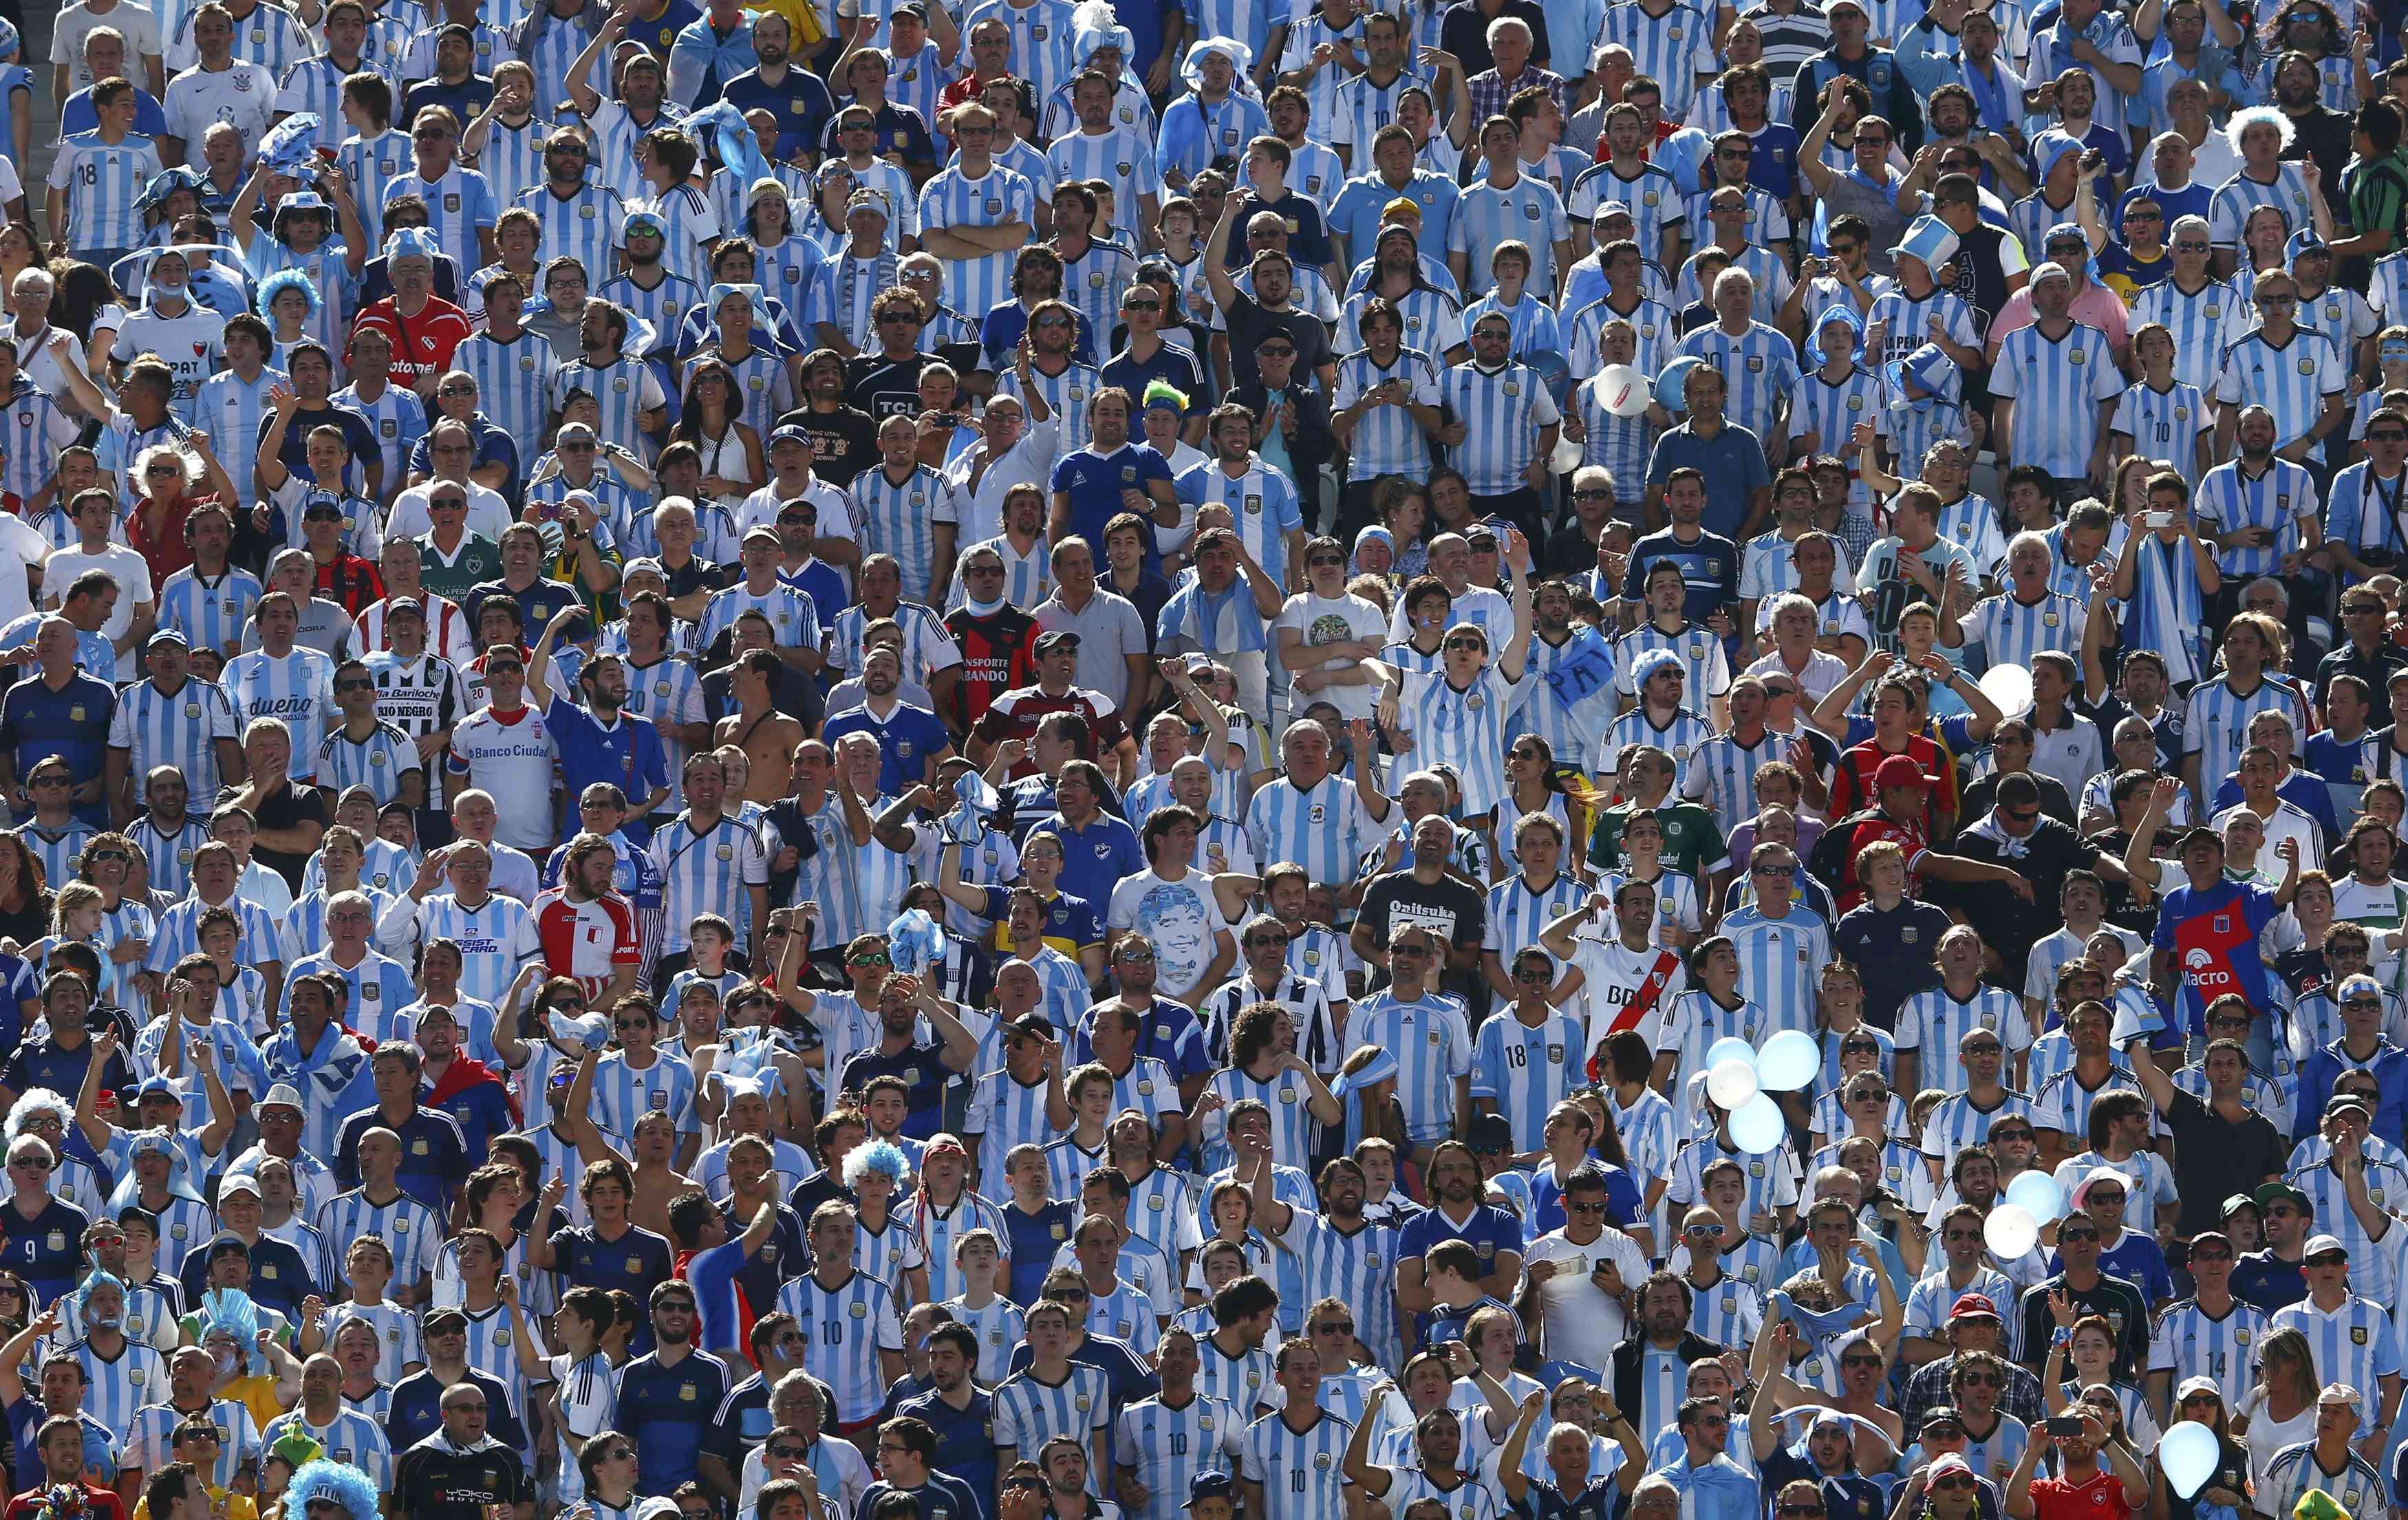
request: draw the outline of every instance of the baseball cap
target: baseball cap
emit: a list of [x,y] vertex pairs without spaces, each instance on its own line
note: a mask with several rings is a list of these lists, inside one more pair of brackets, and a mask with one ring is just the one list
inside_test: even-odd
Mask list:
[[183,1095],[171,1078],[162,1075],[149,1078],[140,1083],[136,1089],[135,1096],[137,1101],[142,1099],[156,1096],[170,1098],[180,1103],[183,1100]]
[[2002,1318],[1993,1300],[1985,1294],[1970,1292],[1958,1296],[1952,1306],[1948,1317],[1950,1323],[1970,1319],[1986,1319],[2002,1323]]
[[1199,1500],[1217,1498],[1235,1500],[1237,1496],[1234,1481],[1228,1473],[1216,1470],[1197,1472],[1190,1481],[1187,1503],[1191,1507]]
[[1011,1020],[1006,1027],[1009,1033],[1025,1036],[1041,1041],[1050,1041],[1055,1037],[1055,1028],[1045,1016],[1032,1011]]
[[1971,1476],[1973,1471],[1962,1456],[1954,1453],[1941,1455],[1932,1462],[1928,1472],[1928,1478],[1934,1480],[1943,1477],[1960,1474]]
[[2317,1404],[2339,1404],[2354,1408],[2360,1407],[2361,1401],[2359,1391],[2350,1385],[2335,1382],[2327,1385],[2319,1391]]
[[773,428],[767,441],[771,447],[782,442],[800,443],[810,447],[813,442],[811,434],[800,424],[786,424]]
[[1876,769],[1874,779],[1876,791],[1900,787],[1914,786],[1928,790],[1931,788],[1931,781],[1918,763],[1907,755],[1892,755],[1884,760]]
[[2270,1182],[2256,1189],[2249,1197],[2261,1211],[2281,1200],[2287,1200],[2303,1209],[2313,1208],[2313,1202],[2303,1191],[2288,1184],[2281,1182]]
[[219,1195],[221,1200],[237,1192],[248,1192],[255,1199],[261,1197],[261,1188],[256,1177],[248,1172],[236,1172],[226,1179],[220,1185]]
[[182,632],[175,629],[160,629],[151,634],[146,644],[146,647],[156,646],[164,643],[184,647],[189,647],[187,639]]
[[2308,1239],[2302,1254],[2302,1263],[2313,1263],[2319,1256],[2339,1255],[2345,1260],[2349,1255],[2348,1248],[2341,1239],[2329,1233],[2321,1233]]
[[1926,1411],[1921,1423],[1920,1429],[1928,1430],[1937,1425],[1952,1425],[1963,1429],[1963,1417],[1953,1405],[1942,1404],[1934,1406]]
[[1081,646],[1081,634],[1071,630],[1053,630],[1040,634],[1033,644],[1036,654],[1042,655],[1066,645],[1075,650]]
[[1467,1143],[1473,1151],[1511,1151],[1512,1133],[1510,1122],[1501,1115],[1484,1114],[1473,1118],[1467,1129]]
[[2221,1388],[2214,1378],[2203,1375],[2194,1375],[2183,1381],[2177,1390],[2177,1403],[2201,1393],[2213,1395],[2221,1400],[2225,1398]]
[[2211,845],[2220,852],[2224,849],[2223,837],[2213,829],[2203,825],[2197,825],[2184,831],[2176,842],[2177,854],[2186,851],[2195,845]]

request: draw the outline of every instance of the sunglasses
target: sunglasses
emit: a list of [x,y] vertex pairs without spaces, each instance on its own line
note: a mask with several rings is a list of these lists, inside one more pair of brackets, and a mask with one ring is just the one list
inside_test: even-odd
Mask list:
[[373,680],[362,678],[349,678],[336,683],[336,689],[338,693],[358,690],[374,690]]
[[1278,947],[1285,948],[1290,943],[1290,939],[1284,935],[1254,935],[1247,938],[1244,942],[1245,948]]
[[1257,352],[1259,358],[1269,359],[1293,359],[1297,351],[1294,348],[1285,346],[1259,347]]
[[1469,637],[1460,637],[1446,640],[1443,646],[1449,650],[1469,650],[1478,652],[1485,652],[1486,646],[1484,641]]
[[2100,1232],[2094,1229],[2075,1229],[2061,1231],[2059,1237],[2060,1243],[2097,1242],[2100,1237]]
[[1353,1335],[1355,1329],[1354,1324],[1350,1321],[1330,1321],[1314,1323],[1311,1328],[1312,1334],[1324,1334]]
[[1959,1475],[1953,1475],[1937,1481],[1931,1486],[1937,1492],[1961,1492],[1971,1490],[1973,1486],[1973,1481],[1971,1477]]
[[846,964],[850,966],[891,966],[891,957],[885,952],[870,952],[848,958]]

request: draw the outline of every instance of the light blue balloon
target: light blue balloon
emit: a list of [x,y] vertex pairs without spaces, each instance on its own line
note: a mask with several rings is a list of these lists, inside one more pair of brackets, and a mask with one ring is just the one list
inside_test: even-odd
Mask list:
[[1751,1155],[1764,1155],[1776,1149],[1785,1141],[1787,1133],[1786,1120],[1777,1101],[1766,1093],[1760,1092],[1731,1112],[1727,1123],[1731,1142],[1741,1150]]
[[2166,1429],[2157,1448],[2157,1456],[2169,1485],[2186,1501],[2191,1499],[2215,1475],[2222,1458],[2221,1445],[2212,1428],[2194,1420],[2183,1420]]
[[2053,1176],[2044,1172],[2030,1170],[2020,1173],[2005,1190],[2006,1200],[2027,1210],[2039,1224],[2045,1226],[2061,1216],[2065,1209],[2064,1192]]
[[1773,1092],[1795,1091],[1808,1087],[1820,1074],[1823,1056],[1813,1037],[1800,1030],[1789,1030],[1773,1034],[1766,1043],[1756,1060],[1759,1085],[1764,1090]]
[[1754,1065],[1756,1056],[1755,1047],[1748,1041],[1733,1036],[1727,1036],[1718,1040],[1709,1048],[1701,1070],[1710,1072],[1726,1061],[1735,1059]]

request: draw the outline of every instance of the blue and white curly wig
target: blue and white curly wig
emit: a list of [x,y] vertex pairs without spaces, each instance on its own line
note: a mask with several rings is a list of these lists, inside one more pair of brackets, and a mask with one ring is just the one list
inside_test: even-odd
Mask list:
[[861,1179],[873,1172],[886,1176],[899,1194],[911,1169],[909,1158],[901,1149],[888,1142],[880,1141],[856,1146],[845,1158],[841,1172],[847,1188],[856,1188]]
[[73,1104],[64,1096],[52,1089],[38,1087],[25,1091],[9,1108],[6,1121],[6,1138],[11,1142],[24,1132],[27,1121],[36,1115],[47,1112],[56,1115],[63,1129],[72,1128],[75,1122]]
[[315,316],[320,306],[321,298],[309,277],[299,269],[287,269],[267,277],[258,285],[255,300],[255,311],[265,320],[273,321],[272,309],[275,299],[286,291],[298,289],[308,300],[309,315]]
[[379,1492],[373,1479],[351,1464],[321,1457],[306,1463],[294,1471],[284,1493],[284,1513],[298,1520],[312,1499],[324,1499],[341,1506],[353,1520],[371,1520],[378,1513]]

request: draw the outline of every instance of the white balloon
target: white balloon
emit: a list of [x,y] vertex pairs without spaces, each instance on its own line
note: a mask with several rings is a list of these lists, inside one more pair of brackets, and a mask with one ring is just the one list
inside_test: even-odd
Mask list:
[[2044,1225],[2054,1221],[2063,1214],[2065,1207],[2064,1191],[2051,1174],[2036,1170],[2029,1170],[2019,1174],[2005,1190],[2005,1200],[2027,1211],[2040,1224]]
[[1599,372],[1597,393],[1607,410],[1618,418],[1628,419],[1642,415],[1654,399],[1652,380],[1642,372],[1629,365],[1611,365]]
[[1752,1155],[1763,1155],[1777,1149],[1786,1138],[1787,1125],[1779,1104],[1769,1095],[1758,1092],[1730,1112],[1727,1124],[1731,1140],[1740,1150]]
[[1729,1059],[1710,1069],[1706,1084],[1708,1095],[1717,1106],[1728,1112],[1758,1096],[1760,1088],[1756,1072],[1752,1061]]
[[2039,1223],[2028,1210],[2013,1203],[2000,1203],[1993,1208],[1985,1223],[1985,1241],[1990,1251],[2002,1260],[2016,1260],[2030,1252],[2039,1241]]
[[1772,1034],[1756,1057],[1756,1068],[1759,1086],[1768,1092],[1796,1091],[1811,1085],[1821,1073],[1822,1052],[1813,1037],[1801,1030],[1790,1030]]
[[1704,1070],[1710,1073],[1729,1060],[1742,1060],[1753,1066],[1756,1058],[1756,1048],[1747,1041],[1735,1036],[1727,1036],[1717,1040],[1710,1046],[1703,1063]]
[[1991,666],[1979,682],[1981,690],[2005,717],[2015,717],[2029,712],[2033,704],[2033,680],[2028,667],[2011,663]]
[[2186,1501],[2193,1498],[2214,1475],[2222,1460],[2221,1445],[2213,1428],[2195,1420],[2180,1420],[2166,1430],[2156,1451],[2169,1484]]

